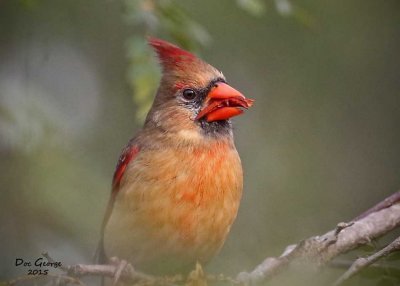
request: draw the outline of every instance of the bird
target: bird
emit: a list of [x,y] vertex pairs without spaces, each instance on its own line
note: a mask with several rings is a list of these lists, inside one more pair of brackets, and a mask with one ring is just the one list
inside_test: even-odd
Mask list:
[[119,158],[112,181],[112,190],[102,225],[99,256],[103,263],[113,257],[129,262],[138,270],[153,274],[170,274],[183,273],[198,263],[204,265],[219,252],[237,215],[243,188],[243,172],[240,158],[234,143],[231,118],[240,114],[253,105],[253,101],[229,85],[220,71],[193,54],[171,43],[157,38],[149,37],[148,44],[155,52],[161,65],[162,75],[153,103],[142,128],[127,144]]

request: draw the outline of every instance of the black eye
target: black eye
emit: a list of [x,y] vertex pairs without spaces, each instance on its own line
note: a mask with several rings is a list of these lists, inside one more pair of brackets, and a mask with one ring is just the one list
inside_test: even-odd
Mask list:
[[184,99],[189,100],[194,100],[192,99],[196,98],[196,92],[194,90],[190,89],[186,89],[183,91],[183,95]]

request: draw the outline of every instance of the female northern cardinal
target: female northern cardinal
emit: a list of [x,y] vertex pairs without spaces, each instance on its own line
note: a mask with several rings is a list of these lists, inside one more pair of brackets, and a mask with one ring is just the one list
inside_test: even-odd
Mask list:
[[144,126],[134,138],[130,140],[119,159],[113,178],[111,198],[104,219],[100,244],[100,254],[104,259],[115,256],[128,261],[140,270],[155,273],[165,273],[180,272],[198,261],[203,264],[216,254],[223,244],[237,213],[241,197],[243,177],[240,159],[234,144],[230,118],[243,112],[241,108],[249,108],[254,100],[247,99],[239,92],[228,85],[222,73],[190,53],[162,40],[152,38],[148,41],[158,55],[163,71],[161,82],[152,107],[147,116]]

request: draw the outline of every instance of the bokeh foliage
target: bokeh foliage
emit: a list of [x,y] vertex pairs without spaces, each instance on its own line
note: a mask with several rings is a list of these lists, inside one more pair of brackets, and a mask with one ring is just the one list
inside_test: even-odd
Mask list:
[[130,65],[128,73],[128,78],[133,90],[133,99],[138,108],[137,111],[137,116],[139,120],[143,120],[149,109],[159,80],[159,69],[154,59],[154,55],[148,47],[146,40],[146,36],[155,35],[166,35],[181,46],[192,51],[197,51],[209,41],[209,35],[201,25],[191,19],[179,5],[178,1],[166,0],[159,1],[145,0],[125,0],[125,20],[128,25],[132,26],[134,30],[133,35],[129,37],[127,48]]
[[[146,40],[146,36],[150,36],[159,35],[166,38],[184,48],[195,53],[199,54],[203,48],[210,44],[211,37],[208,31],[199,23],[191,18],[187,12],[179,4],[180,1],[172,0],[124,0],[125,12],[124,17],[126,24],[133,28],[133,32],[127,42],[127,54],[130,65],[128,71],[128,79],[133,91],[133,99],[137,107],[137,118],[142,122],[151,105],[159,79],[159,69],[154,59],[154,55],[148,47]],[[283,16],[294,16],[299,19],[305,24],[311,24],[311,17],[298,8],[293,6],[289,0],[275,0],[271,1],[253,0],[237,0],[236,5],[253,16],[259,17],[265,14],[268,5],[273,5],[277,12]]]

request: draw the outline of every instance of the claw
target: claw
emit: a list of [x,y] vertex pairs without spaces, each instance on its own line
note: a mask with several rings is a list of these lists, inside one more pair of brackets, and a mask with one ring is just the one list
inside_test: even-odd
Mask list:
[[197,262],[194,270],[189,273],[186,284],[188,286],[206,286],[208,285],[207,281],[207,277],[200,263],[198,262]]
[[130,265],[127,261],[122,259],[122,260],[116,257],[113,257],[109,259],[111,263],[112,264],[116,266],[116,269],[114,275],[112,286],[117,286],[120,281],[121,275],[126,268]]

